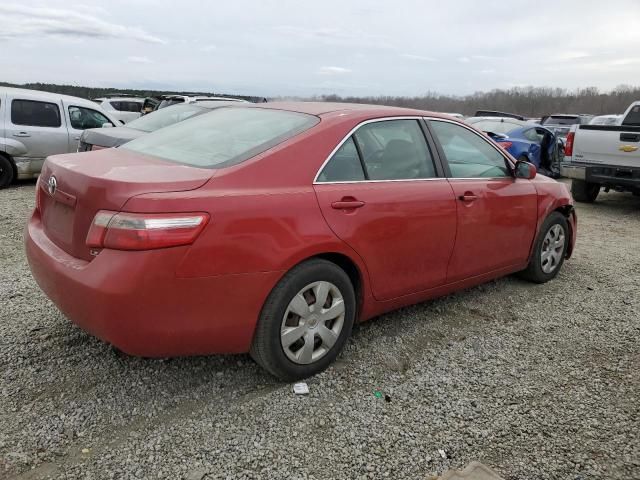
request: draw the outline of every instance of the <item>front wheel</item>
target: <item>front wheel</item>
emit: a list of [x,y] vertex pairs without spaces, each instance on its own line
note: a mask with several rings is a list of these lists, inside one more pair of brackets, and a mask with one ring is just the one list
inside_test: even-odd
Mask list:
[[311,376],[324,370],[332,363],[341,351],[351,332],[355,317],[356,305],[354,288],[348,276],[340,267],[326,260],[314,259],[303,263],[295,267],[283,277],[270,294],[262,310],[256,330],[250,352],[255,361],[273,375],[284,381],[293,381]]
[[13,181],[14,177],[14,172],[13,167],[9,159],[8,159],[3,155],[0,154],[0,189],[8,187]]
[[520,273],[520,276],[530,281],[537,283],[544,283],[556,277],[560,270],[565,258],[569,242],[570,231],[567,220],[560,212],[553,212],[546,219],[541,228],[532,253],[529,264],[525,270]]
[[600,189],[600,185],[596,183],[592,183],[581,180],[572,179],[571,191],[573,198],[577,201],[585,203],[593,203],[596,199],[599,193]]

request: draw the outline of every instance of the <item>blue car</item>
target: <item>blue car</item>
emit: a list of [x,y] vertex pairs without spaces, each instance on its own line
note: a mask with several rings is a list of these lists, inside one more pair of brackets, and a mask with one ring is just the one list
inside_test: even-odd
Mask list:
[[476,128],[488,134],[514,157],[519,160],[524,160],[534,164],[542,173],[553,177],[558,176],[563,146],[561,141],[554,132],[539,125],[506,117],[475,117],[465,120]]

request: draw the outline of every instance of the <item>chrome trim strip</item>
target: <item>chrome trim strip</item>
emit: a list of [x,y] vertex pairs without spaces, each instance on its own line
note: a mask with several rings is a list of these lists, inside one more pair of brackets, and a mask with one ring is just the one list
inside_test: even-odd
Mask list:
[[364,121],[355,126],[339,143],[330,153],[318,170],[314,178],[313,185],[349,184],[356,183],[372,183],[428,181],[439,180],[496,180],[508,178],[512,179],[515,177],[472,177],[466,178],[444,177],[437,177],[421,179],[383,180],[361,180],[347,181],[319,182],[318,178],[324,168],[333,156],[350,137],[361,127],[368,124],[392,120],[422,120],[427,121],[432,120],[455,124],[465,128],[481,138],[497,151],[509,164],[514,169],[514,163],[502,152],[498,146],[494,145],[473,129],[463,123],[447,119],[436,117],[412,116],[398,116],[396,117],[383,117]]

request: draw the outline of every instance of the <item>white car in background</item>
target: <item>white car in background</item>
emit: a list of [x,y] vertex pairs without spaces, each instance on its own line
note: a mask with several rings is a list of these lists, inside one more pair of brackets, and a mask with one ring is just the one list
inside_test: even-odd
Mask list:
[[164,95],[160,103],[156,108],[156,110],[177,104],[184,103],[194,103],[206,101],[217,101],[232,102],[251,103],[246,100],[228,97],[217,96],[185,95]]
[[53,93],[34,90],[0,87],[0,188],[6,187],[16,179],[26,179],[38,177],[46,157],[51,155],[75,152],[81,135],[85,129],[101,127],[113,127],[119,125],[119,121],[95,103],[85,99]]
[[113,97],[104,97],[93,99],[93,101],[99,104],[104,110],[108,112],[114,117],[124,123],[137,119],[142,115],[143,107],[145,102],[145,98],[128,96],[115,96]]

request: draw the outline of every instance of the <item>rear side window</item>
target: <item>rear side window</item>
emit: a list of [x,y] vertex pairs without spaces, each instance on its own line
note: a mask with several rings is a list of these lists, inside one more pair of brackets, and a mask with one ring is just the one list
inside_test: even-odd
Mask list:
[[360,149],[367,176],[371,180],[402,180],[432,178],[436,176],[434,163],[423,133],[417,120],[389,120],[365,124],[354,135]]
[[341,182],[360,181],[365,180],[365,175],[360,160],[357,149],[354,142],[353,137],[349,137],[335,153],[324,168],[318,178],[317,182]]
[[637,105],[632,108],[623,121],[622,125],[631,126],[640,126],[640,105]]
[[443,150],[453,178],[483,178],[506,177],[511,176],[511,172],[507,166],[505,158],[486,140],[466,128],[449,122],[431,121],[431,125]]
[[68,107],[70,120],[72,129],[83,130],[91,128],[100,128],[105,124],[115,125],[105,116],[101,113],[95,110],[89,108],[73,106]]
[[130,112],[141,113],[143,104],[138,102],[126,101],[111,101],[110,103],[116,111]]
[[12,101],[11,110],[11,122],[15,125],[19,125],[45,127],[61,127],[61,120],[60,111],[58,105],[54,103],[44,102],[29,100],[21,100],[17,99]]
[[197,116],[163,129],[153,132],[127,143],[120,148],[158,157],[173,162],[204,168],[224,167],[237,164],[254,156],[309,129],[319,122],[319,118],[311,115],[287,111],[256,108],[246,108],[235,107],[217,109],[209,113]]

